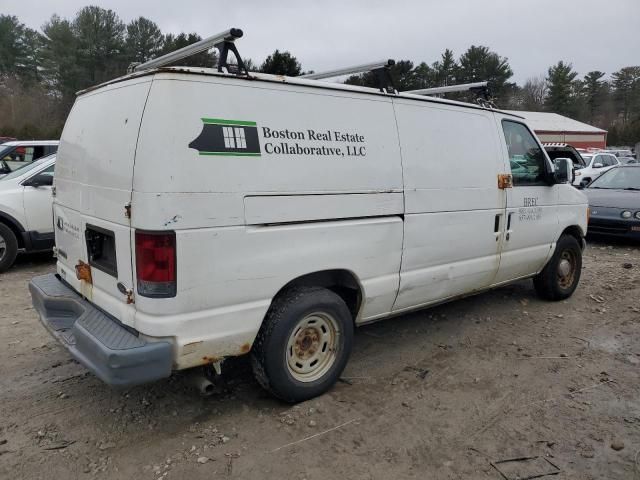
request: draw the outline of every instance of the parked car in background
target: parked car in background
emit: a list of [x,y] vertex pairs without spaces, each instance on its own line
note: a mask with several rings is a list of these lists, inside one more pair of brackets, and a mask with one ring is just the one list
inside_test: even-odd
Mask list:
[[549,157],[552,161],[558,158],[567,158],[571,159],[574,165],[574,168],[582,168],[586,166],[583,158],[579,151],[571,145],[564,143],[543,143],[544,148]]
[[635,164],[636,164],[640,163],[636,158],[632,157],[619,157],[618,159],[622,165]]
[[3,144],[8,142],[10,141],[14,141],[18,139],[11,137],[6,137],[0,136],[0,144]]
[[573,185],[578,186],[585,186],[598,177],[607,171],[621,164],[621,163],[616,156],[610,153],[597,153],[593,154],[583,154],[581,155],[585,162],[585,166],[581,168],[575,167]]
[[0,178],[0,273],[5,271],[12,266],[18,253],[48,250],[54,246],[54,237],[52,215],[52,194],[51,189],[55,165],[55,154],[33,162],[24,165],[20,168]]
[[603,152],[604,153],[610,153],[616,156],[617,157],[633,157],[633,152],[629,149],[608,149]]
[[590,215],[588,230],[590,234],[610,235],[640,240],[640,165],[627,165],[611,169],[588,185],[584,190],[589,199]]
[[48,140],[46,141],[11,141],[0,145],[0,175],[8,174],[27,164],[46,156],[56,153],[58,147],[59,141],[55,140]]

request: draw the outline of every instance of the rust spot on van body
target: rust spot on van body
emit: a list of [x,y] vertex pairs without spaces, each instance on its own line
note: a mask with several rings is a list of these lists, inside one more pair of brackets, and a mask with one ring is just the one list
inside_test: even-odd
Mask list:
[[90,265],[86,263],[81,260],[79,260],[75,267],[75,271],[77,279],[82,281],[86,281],[88,284],[92,284],[92,278],[91,269]]
[[213,356],[202,356],[203,364],[208,364],[215,363],[221,361],[221,358]]
[[245,354],[249,352],[251,348],[251,345],[248,343],[246,343],[242,345],[240,350],[241,354]]

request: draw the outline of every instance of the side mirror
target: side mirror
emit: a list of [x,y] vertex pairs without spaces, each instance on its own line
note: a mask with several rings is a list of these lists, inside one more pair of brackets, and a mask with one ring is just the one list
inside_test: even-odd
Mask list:
[[554,160],[554,180],[556,184],[561,184],[569,182],[573,176],[573,163],[571,159],[565,158],[558,158]]
[[603,168],[603,164],[601,163],[595,163],[593,166],[593,168],[600,169],[598,168]]
[[53,175],[40,173],[28,179],[27,181],[23,182],[23,186],[28,186],[36,188],[43,186],[51,186],[53,183]]

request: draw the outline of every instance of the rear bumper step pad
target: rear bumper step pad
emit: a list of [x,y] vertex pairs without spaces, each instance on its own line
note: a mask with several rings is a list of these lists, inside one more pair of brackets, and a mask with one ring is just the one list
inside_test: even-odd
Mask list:
[[172,345],[168,342],[147,342],[125,328],[113,318],[94,306],[61,281],[57,275],[49,274],[33,278],[29,285],[34,307],[47,330],[82,364],[107,384],[115,386],[131,386],[150,382],[167,377],[171,374],[173,360]]

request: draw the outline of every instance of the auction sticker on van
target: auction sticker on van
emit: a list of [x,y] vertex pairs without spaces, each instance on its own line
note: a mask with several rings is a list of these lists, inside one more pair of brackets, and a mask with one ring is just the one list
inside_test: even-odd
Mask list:
[[262,152],[269,155],[341,156],[358,157],[366,156],[365,136],[359,133],[327,129],[323,130],[308,129],[304,130],[277,129],[265,126],[260,127],[263,141],[262,147],[260,140],[259,129],[256,123],[252,121],[230,120],[210,118],[202,118],[204,125],[202,131],[198,137],[190,143],[189,147],[198,150],[200,155],[239,156],[261,156]]

